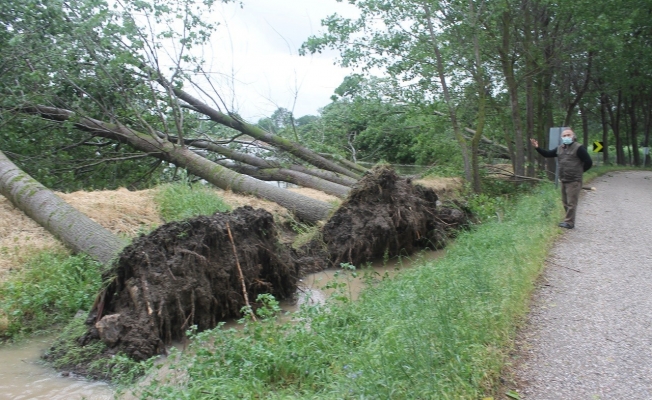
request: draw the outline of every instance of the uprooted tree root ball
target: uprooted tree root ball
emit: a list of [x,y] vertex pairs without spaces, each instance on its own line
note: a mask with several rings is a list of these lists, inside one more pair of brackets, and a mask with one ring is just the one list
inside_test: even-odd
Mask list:
[[[84,345],[95,340],[102,340],[112,353],[122,351],[135,360],[142,360],[165,351],[165,346],[172,341],[181,339],[192,325],[201,331],[215,327],[220,320],[240,317],[245,301],[233,249],[235,244],[250,303],[261,293],[270,293],[280,299],[292,296],[296,289],[298,275],[288,249],[280,246],[272,215],[266,211],[246,206],[225,214],[217,213],[211,217],[203,216],[164,225],[148,235],[139,238],[122,252],[115,268],[105,277],[112,283],[99,295],[87,321],[91,329],[79,342]],[[233,237],[233,244],[227,230],[227,222]]]
[[323,227],[320,239],[309,244],[303,249],[305,260],[301,265],[304,270],[314,271],[346,263],[359,266],[365,262],[387,256],[407,255],[425,247],[440,248],[444,246],[448,234],[467,223],[467,217],[465,213],[455,208],[437,207],[437,194],[431,189],[412,184],[410,180],[398,176],[393,169],[387,166],[380,166],[367,173],[355,186],[345,201]]

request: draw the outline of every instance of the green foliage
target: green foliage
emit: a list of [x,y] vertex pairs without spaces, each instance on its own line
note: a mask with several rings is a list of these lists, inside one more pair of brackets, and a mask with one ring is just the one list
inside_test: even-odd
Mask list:
[[220,328],[196,334],[190,352],[173,364],[172,368],[187,372],[187,379],[182,383],[171,383],[162,378],[153,380],[141,393],[142,398],[238,399],[243,398],[354,398],[433,399],[455,398],[474,399],[493,394],[505,355],[503,348],[513,336],[516,321],[525,311],[528,299],[548,248],[558,231],[556,223],[560,209],[557,191],[550,185],[543,185],[532,195],[523,196],[514,207],[509,207],[501,221],[494,220],[472,231],[461,233],[444,258],[403,272],[393,280],[385,280],[364,292],[358,302],[346,302],[331,300],[323,305],[305,306],[290,323],[247,323],[241,331]]
[[[181,50],[172,64],[180,69],[173,74],[176,85],[185,74],[180,71],[194,71],[202,61],[189,50],[207,42],[216,25],[209,11],[216,1],[166,0],[111,2],[100,0],[71,1],[47,0],[8,0],[0,3],[0,104],[0,147],[22,168],[47,187],[67,191],[83,189],[114,189],[121,186],[141,188],[156,184],[162,172],[159,161],[141,153],[135,153],[118,141],[101,140],[92,133],[78,131],[74,125],[81,116],[112,122],[117,122],[147,133],[159,132],[187,137],[200,122],[187,110],[181,110],[173,99],[155,83],[157,65],[152,65],[151,60],[171,64],[160,49],[165,45]],[[75,119],[64,123],[43,121],[20,112],[34,104],[52,105],[74,111]]]
[[483,223],[493,219],[501,220],[507,208],[512,205],[514,201],[524,194],[528,193],[536,187],[532,184],[528,183],[515,183],[505,179],[490,177],[485,174],[481,175],[482,193],[474,193],[468,187],[466,197],[467,205],[478,223]]
[[200,215],[211,215],[217,212],[226,212],[232,209],[212,188],[199,183],[190,184],[186,179],[178,182],[163,185],[158,187],[155,200],[159,206],[161,217],[167,222],[176,221],[185,219]]
[[[333,97],[333,101],[322,109],[319,117],[310,116],[299,118],[303,124],[296,124],[296,131],[284,133],[288,126],[280,123],[273,123],[271,131],[290,137],[296,133],[301,140],[317,151],[334,154],[359,161],[374,162],[383,161],[396,164],[412,164],[417,163],[423,165],[435,164],[442,165],[453,162],[461,163],[459,151],[445,120],[432,114],[432,110],[418,105],[406,105],[393,99],[395,89],[385,80],[373,78],[366,79],[359,75],[352,75],[345,78]],[[260,120],[259,125],[270,124],[284,110],[280,109],[270,118]]]
[[100,265],[85,255],[70,256],[63,253],[44,252],[35,256],[21,270],[10,275],[8,279],[0,284],[0,315],[5,315],[8,320],[7,329],[0,335],[9,338],[22,334],[51,330],[56,324],[66,322],[79,310],[85,311],[90,308],[101,286]]

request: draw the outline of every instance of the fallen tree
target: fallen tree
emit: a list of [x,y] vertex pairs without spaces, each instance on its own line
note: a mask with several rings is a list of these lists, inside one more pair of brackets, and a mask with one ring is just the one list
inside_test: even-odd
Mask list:
[[0,193],[8,199],[18,208],[60,240],[64,244],[75,252],[84,252],[102,264],[108,264],[120,251],[126,245],[123,241],[76,209],[21,170],[0,151]]
[[68,110],[52,107],[40,106],[22,107],[19,112],[33,114],[45,119],[60,122],[72,122],[75,128],[92,133],[98,136],[119,141],[156,158],[167,161],[184,168],[189,172],[204,179],[217,187],[239,193],[249,194],[273,201],[293,212],[301,219],[313,223],[326,218],[332,206],[326,203],[264,183],[249,176],[232,171],[197,154],[187,147],[175,145],[170,141],[154,136],[138,132],[123,125],[107,123],[93,118],[80,116]]

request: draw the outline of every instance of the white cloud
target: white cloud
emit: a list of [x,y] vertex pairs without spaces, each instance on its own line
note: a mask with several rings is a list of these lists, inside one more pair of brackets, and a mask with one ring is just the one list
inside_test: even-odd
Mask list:
[[206,65],[217,85],[223,100],[250,121],[255,122],[258,118],[270,115],[278,106],[292,109],[296,94],[295,115],[315,114],[319,108],[328,104],[330,96],[345,76],[354,71],[333,65],[337,54],[331,51],[311,56],[298,56],[298,49],[309,36],[318,34],[323,31],[319,21],[333,13],[351,17],[358,15],[354,6],[332,0],[245,0],[243,9],[234,4],[221,5],[216,15],[217,20],[223,21],[212,41],[209,49],[205,49]]

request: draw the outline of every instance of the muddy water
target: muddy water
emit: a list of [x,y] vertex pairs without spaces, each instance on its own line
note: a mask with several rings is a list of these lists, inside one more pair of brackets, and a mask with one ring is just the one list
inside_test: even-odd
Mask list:
[[[19,344],[0,347],[0,399],[64,399],[68,400],[87,399],[113,399],[114,392],[111,386],[103,382],[95,382],[73,377],[65,377],[40,362],[40,356],[51,343],[54,338],[37,338]],[[442,256],[445,251],[423,251],[409,257],[391,259],[386,262],[378,261],[365,268],[356,269],[356,277],[350,270],[329,270],[309,275],[303,278],[295,301],[287,301],[280,304],[284,310],[290,312],[296,311],[302,303],[321,303],[338,289],[338,295],[345,296],[352,300],[357,299],[362,289],[370,282],[377,282],[385,278],[391,278],[401,270]],[[346,283],[345,287],[339,289],[324,288],[335,283]]]
[[[321,303],[335,292],[340,296],[344,296],[351,300],[356,300],[363,289],[370,283],[376,283],[381,280],[393,277],[402,269],[410,268],[414,265],[419,265],[426,261],[437,259],[445,254],[445,250],[434,251],[430,250],[424,250],[408,257],[395,258],[385,261],[377,261],[368,266],[351,271],[346,269],[328,270],[308,275],[302,279],[294,301],[286,301],[281,303],[281,307],[286,311],[292,312],[297,311],[301,304],[306,303],[312,304]],[[335,283],[346,284],[339,288],[328,288]]]
[[7,345],[0,348],[0,399],[64,399],[68,400],[85,399],[113,399],[113,389],[105,382],[92,382],[84,379],[73,377],[64,377],[41,363],[40,356],[54,338],[36,338],[16,345]]

